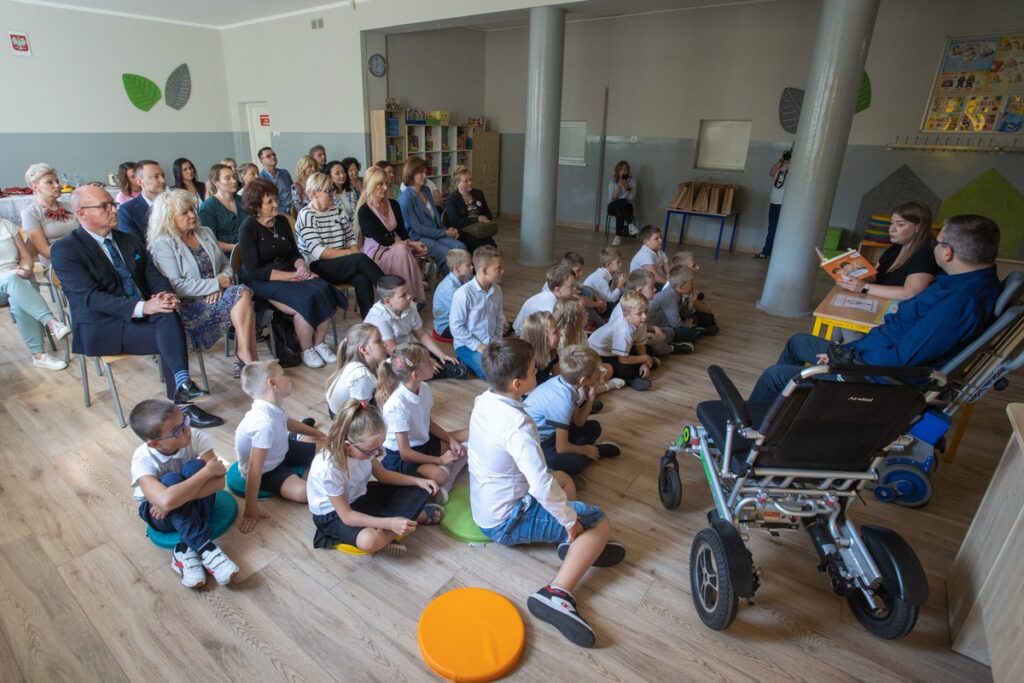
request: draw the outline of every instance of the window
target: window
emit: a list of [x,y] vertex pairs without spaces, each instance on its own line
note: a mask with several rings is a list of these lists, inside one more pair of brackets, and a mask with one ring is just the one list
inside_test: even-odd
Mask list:
[[559,152],[559,165],[566,165],[585,166],[586,130],[586,121],[562,121],[560,125]]
[[727,120],[701,120],[700,133],[698,141],[696,169],[735,171],[741,172],[745,169],[751,129],[751,121]]

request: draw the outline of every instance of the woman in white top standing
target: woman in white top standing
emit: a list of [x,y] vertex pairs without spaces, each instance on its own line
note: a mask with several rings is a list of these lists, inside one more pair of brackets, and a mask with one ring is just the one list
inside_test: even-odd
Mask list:
[[788,173],[792,152],[792,148],[783,153],[779,159],[771,168],[769,174],[773,181],[770,199],[768,223],[768,230],[765,243],[761,251],[755,254],[753,258],[758,259],[765,259],[771,256],[772,249],[785,190],[785,183]]
[[634,205],[637,187],[635,178],[632,177],[630,165],[623,159],[617,163],[614,169],[612,179],[609,183],[608,189],[609,203],[607,207],[608,214],[616,219],[616,234],[612,241],[613,246],[621,245],[621,238],[627,236],[634,236],[638,234],[639,230],[635,223]]
[[57,171],[46,163],[31,164],[25,174],[26,183],[34,190],[35,202],[22,209],[21,214],[22,227],[26,238],[40,258],[40,262],[44,268],[48,267],[51,243],[73,231],[78,223],[69,205],[61,201],[61,185],[58,179]]

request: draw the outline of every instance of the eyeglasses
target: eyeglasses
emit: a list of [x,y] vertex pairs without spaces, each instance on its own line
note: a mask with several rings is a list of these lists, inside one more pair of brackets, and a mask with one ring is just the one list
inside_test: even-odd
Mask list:
[[952,245],[950,243],[933,238],[932,241],[932,249],[939,245],[943,245],[948,247],[952,249]]
[[264,159],[272,157],[276,158],[277,157],[276,153],[272,152],[267,152],[261,157],[259,158]]
[[115,201],[108,201],[95,205],[81,206],[80,209],[92,209],[111,210],[115,210],[119,207],[119,203]]
[[188,415],[183,415],[183,421],[178,426],[174,428],[170,434],[158,437],[152,440],[157,441],[170,438],[179,438],[183,435],[185,431],[190,425],[190,420]]
[[349,441],[350,445],[362,454],[365,458],[372,459],[378,457],[382,451],[382,447],[379,447],[371,451],[367,451],[363,449],[358,445]]

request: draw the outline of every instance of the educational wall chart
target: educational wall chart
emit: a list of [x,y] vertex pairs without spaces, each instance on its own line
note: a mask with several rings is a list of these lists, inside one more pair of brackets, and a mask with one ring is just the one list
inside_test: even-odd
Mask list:
[[1013,33],[951,37],[947,41],[921,130],[929,132],[1024,133],[1024,32]]

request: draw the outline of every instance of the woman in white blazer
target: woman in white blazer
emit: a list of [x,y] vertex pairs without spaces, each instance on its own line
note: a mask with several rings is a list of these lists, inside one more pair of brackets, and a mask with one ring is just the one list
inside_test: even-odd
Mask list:
[[233,324],[235,330],[237,345],[235,376],[239,377],[243,366],[257,360],[254,310],[251,289],[234,283],[232,270],[212,230],[200,225],[194,198],[184,190],[170,190],[158,196],[153,204],[148,224],[147,243],[157,268],[170,282],[180,300],[179,311],[191,350],[209,349]]

